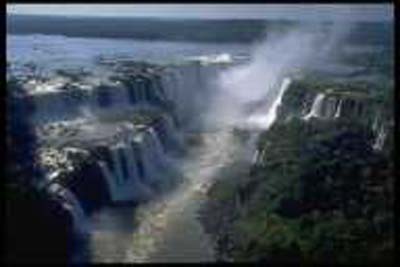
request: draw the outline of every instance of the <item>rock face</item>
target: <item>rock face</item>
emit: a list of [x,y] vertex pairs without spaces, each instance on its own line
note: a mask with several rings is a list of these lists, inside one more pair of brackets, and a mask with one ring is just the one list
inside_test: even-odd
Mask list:
[[149,200],[175,187],[179,181],[180,177],[169,157],[185,153],[183,140],[179,128],[187,124],[196,112],[207,104],[206,94],[215,86],[209,80],[217,74],[218,67],[212,66],[203,67],[196,61],[173,66],[157,66],[139,62],[102,60],[100,64],[108,68],[107,75],[101,79],[89,73],[76,73],[72,76],[63,72],[57,72],[62,77],[45,79],[39,82],[26,82],[27,98],[35,104],[32,121],[34,122],[39,139],[38,161],[45,173],[45,178],[40,182],[40,186],[58,199],[72,216],[76,232],[90,232],[90,227],[84,217],[88,214],[105,205],[134,204]]
[[[85,210],[89,211],[96,207],[112,202],[131,201],[137,202],[148,199],[159,190],[164,180],[168,180],[168,170],[167,157],[165,153],[168,149],[163,143],[168,144],[172,147],[177,145],[176,136],[170,135],[176,132],[173,125],[163,121],[163,117],[159,117],[154,124],[136,126],[129,122],[113,123],[111,126],[88,121],[79,125],[67,125],[63,132],[56,126],[47,130],[46,145],[41,151],[40,156],[42,165],[47,171],[47,183],[60,183],[64,186],[69,188],[76,194]],[[166,173],[162,178],[159,173]],[[157,129],[156,125],[163,125]],[[54,139],[48,138],[54,136]],[[71,130],[74,134],[70,134]]]

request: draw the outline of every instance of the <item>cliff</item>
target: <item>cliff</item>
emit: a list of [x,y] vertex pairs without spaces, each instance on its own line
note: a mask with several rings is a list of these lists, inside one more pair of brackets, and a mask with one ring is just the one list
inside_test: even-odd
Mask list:
[[218,181],[210,190],[208,204],[204,207],[202,220],[206,230],[214,236],[220,261],[250,262],[259,261],[270,263],[372,263],[393,262],[394,245],[393,204],[394,200],[393,131],[393,106],[390,101],[393,87],[377,87],[369,84],[341,83],[330,81],[311,81],[303,78],[294,81],[287,90],[278,109],[278,118],[269,130],[262,133],[259,137],[252,167],[248,173]]

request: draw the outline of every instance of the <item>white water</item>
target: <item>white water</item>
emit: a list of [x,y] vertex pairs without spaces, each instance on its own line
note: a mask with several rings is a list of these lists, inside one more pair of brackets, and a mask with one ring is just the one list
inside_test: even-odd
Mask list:
[[263,162],[266,151],[265,149],[261,150],[257,150],[252,161],[252,165],[258,165],[262,163]]
[[[252,157],[256,134],[252,136],[246,147],[238,145],[232,134],[232,128],[243,124],[248,125],[255,121],[256,125],[262,129],[268,129],[275,121],[277,117],[277,111],[283,96],[292,81],[286,77],[278,89],[274,86],[293,65],[300,65],[307,62],[307,58],[313,50],[312,44],[313,38],[306,34],[293,34],[282,40],[258,47],[253,59],[249,64],[225,72],[218,78],[216,91],[211,94],[212,104],[207,110],[202,111],[208,114],[204,118],[214,132],[210,133],[203,129],[201,135],[204,139],[200,147],[192,156],[179,161],[180,168],[184,178],[184,183],[172,194],[140,208],[139,225],[133,236],[133,244],[127,252],[126,262],[206,262],[215,261],[213,245],[208,236],[204,232],[196,216],[208,189],[215,180],[221,178],[221,170],[237,161],[239,157],[246,162],[250,163],[251,159],[247,159],[247,154]],[[265,97],[266,93],[270,95],[270,105],[265,104],[267,109],[257,117],[245,117],[242,111],[244,106],[255,100],[259,101]],[[189,88],[186,94],[180,94],[180,97],[192,99],[199,83],[193,83],[193,70],[183,70],[182,79],[178,79],[185,89]],[[187,106],[180,106],[179,110],[185,112]],[[240,170],[246,169],[243,165]],[[183,104],[188,105],[186,100]]]
[[321,113],[323,101],[325,97],[326,96],[322,93],[319,93],[316,97],[314,101],[311,109],[309,113],[303,117],[304,120],[308,120],[313,117],[319,117]]
[[254,154],[253,158],[252,159],[252,165],[258,164],[256,163],[259,161],[260,153],[258,149],[257,149],[255,153]]
[[[184,183],[172,194],[163,197],[140,208],[138,218],[140,223],[133,235],[133,244],[127,252],[125,261],[130,263],[155,262],[215,262],[214,245],[208,236],[204,231],[197,218],[198,210],[206,198],[205,194],[210,186],[221,177],[220,171],[234,162],[244,162],[247,149],[238,144],[234,139],[231,128],[223,127],[213,133],[203,133],[204,139],[204,144],[189,157],[179,161],[180,168],[184,178]],[[290,78],[285,78],[282,83],[279,93],[265,116],[263,128],[272,126],[277,116],[277,110],[284,94],[290,83]],[[251,138],[253,142],[257,138]],[[246,167],[242,166],[241,171]]]
[[382,150],[385,140],[387,133],[385,129],[384,125],[382,125],[375,141],[373,145],[373,149],[376,150]]
[[[133,236],[133,245],[127,252],[125,261],[137,263],[144,262],[215,262],[214,246],[209,237],[204,231],[197,218],[197,212],[206,197],[205,193],[215,180],[221,178],[220,171],[239,159],[245,163],[246,149],[235,141],[230,127],[223,126],[214,133],[203,133],[204,139],[203,145],[189,157],[179,163],[185,181],[173,194],[165,196],[141,208],[139,214],[139,225]],[[290,78],[285,78],[273,103],[263,118],[262,129],[269,128],[277,118],[277,110],[284,94],[291,82]],[[251,138],[253,142],[257,138]]]
[[247,125],[251,128],[255,128],[267,130],[268,129],[272,126],[275,121],[277,117],[277,112],[282,100],[284,94],[289,87],[291,80],[290,78],[284,78],[280,87],[278,96],[277,96],[275,100],[272,104],[267,113],[253,115],[248,118]]
[[[136,164],[134,157],[138,156],[140,155],[135,155],[133,150],[131,146],[127,144],[128,145],[123,146],[121,151],[115,148],[110,148],[111,150],[114,166],[113,171],[111,171],[107,163],[103,161],[99,161],[98,163],[107,182],[110,191],[112,202],[124,201],[142,201],[148,199],[152,194],[152,193],[149,187],[141,182],[138,178],[139,177]],[[124,177],[123,175],[121,163],[117,153],[122,153],[122,156],[126,159],[127,163],[127,168],[129,177]]]
[[340,117],[341,113],[341,109],[343,100],[340,100],[339,104],[338,105],[337,109],[334,116],[335,119]]
[[195,57],[190,57],[189,60],[196,60],[201,62],[201,64],[208,65],[206,64],[221,63],[232,63],[233,60],[231,55],[227,53],[221,53],[223,54],[210,55],[206,55]]

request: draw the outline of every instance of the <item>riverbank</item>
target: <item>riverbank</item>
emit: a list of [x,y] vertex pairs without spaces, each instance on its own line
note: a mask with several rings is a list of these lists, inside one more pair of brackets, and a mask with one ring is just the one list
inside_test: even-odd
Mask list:
[[252,166],[251,171],[238,176],[233,175],[218,181],[209,189],[208,200],[201,210],[201,221],[206,231],[216,243],[216,261],[233,262],[300,263],[350,263],[354,264],[367,263],[391,263],[393,259],[393,217],[392,208],[394,195],[393,188],[393,167],[389,151],[374,151],[371,147],[372,140],[367,128],[354,121],[339,120],[335,122],[312,121],[311,125],[301,121],[294,120],[289,123],[277,123],[268,131],[260,136],[257,149],[268,151],[259,163]]

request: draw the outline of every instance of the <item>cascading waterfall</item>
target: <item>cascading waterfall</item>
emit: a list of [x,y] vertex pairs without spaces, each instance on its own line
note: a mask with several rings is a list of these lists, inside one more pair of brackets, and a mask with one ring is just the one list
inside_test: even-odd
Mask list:
[[[257,114],[250,116],[246,122],[247,126],[254,127],[260,129],[267,130],[271,127],[276,120],[278,115],[278,109],[281,104],[284,95],[286,91],[289,87],[291,83],[291,78],[284,78],[280,87],[279,92],[277,96],[271,105],[266,114]],[[259,152],[256,148],[257,134],[253,134],[253,136],[249,139],[247,147],[247,152],[242,153],[247,157],[245,158],[249,158],[250,162],[254,164],[258,164],[262,159],[264,151]],[[254,153],[254,149],[256,149]]]
[[328,98],[328,99],[325,111],[326,111],[324,115],[328,118],[334,118],[335,114],[337,110],[338,105],[338,101],[334,98],[332,97]]
[[111,199],[113,202],[118,201],[120,200],[117,187],[116,187],[114,179],[115,179],[113,174],[109,167],[105,161],[98,161],[97,163],[100,168],[105,179],[108,185],[109,190]]
[[252,165],[256,166],[257,165],[261,165],[264,159],[266,151],[265,149],[257,149],[255,153],[252,161]]
[[116,184],[119,185],[123,184],[123,177],[121,161],[119,155],[120,149],[119,151],[118,147],[115,147],[111,149],[111,153],[113,162],[115,176]]
[[152,81],[152,88],[151,92],[153,93],[153,99],[163,99],[168,101],[169,100],[173,99],[174,98],[170,98],[168,94],[164,89],[163,91],[163,85],[161,79],[162,79],[162,75],[156,75]]
[[[139,144],[139,149],[141,152],[140,154],[143,165],[144,173],[144,179],[147,183],[146,184],[150,185],[150,186],[155,184],[158,180],[159,179],[159,175],[153,163],[152,154],[153,154],[150,150],[150,148],[146,147],[146,143],[144,141],[143,138],[140,143]],[[144,138],[146,137],[144,136],[141,137]]]
[[247,123],[252,126],[254,125],[255,126],[262,129],[269,129],[275,121],[277,117],[277,112],[280,105],[282,101],[283,96],[289,87],[291,83],[291,79],[289,78],[284,78],[280,87],[278,95],[266,114],[257,114],[253,115],[248,119]]
[[260,153],[258,149],[255,151],[255,153],[252,160],[252,165],[256,165],[257,164],[259,160],[259,157]]
[[182,147],[183,143],[182,137],[178,133],[175,128],[175,124],[172,119],[168,114],[163,114],[161,118],[157,120],[157,121],[153,126],[155,131],[159,137],[159,138],[156,139],[161,139],[161,143],[165,146],[169,148],[173,148],[174,149]]
[[128,145],[125,145],[122,152],[126,160],[127,164],[127,168],[128,176],[127,178],[133,182],[136,186],[135,187],[139,186],[140,182],[138,178],[139,176],[139,174],[137,168],[135,159],[135,155],[133,149],[131,145],[127,144]]
[[320,115],[321,114],[323,101],[325,97],[325,94],[321,93],[319,93],[316,97],[313,103],[312,107],[310,111],[307,115],[303,117],[304,120],[308,120],[313,117],[319,117]]
[[281,86],[279,94],[277,98],[273,103],[267,115],[265,128],[268,129],[270,128],[275,121],[277,117],[277,111],[282,101],[283,96],[288,88],[291,82],[291,79],[289,78],[284,78]]
[[147,185],[140,181],[139,176],[139,172],[136,159],[140,156],[136,154],[135,155],[135,151],[132,147],[136,145],[133,141],[131,145],[126,147],[126,152],[128,155],[128,160],[129,166],[131,166],[132,175],[134,175],[130,178],[135,181],[136,189],[137,187],[139,192],[144,192],[144,196],[148,196],[152,193],[150,189]]
[[334,118],[336,119],[340,117],[341,111],[343,101],[342,99],[340,100],[335,113]]
[[[124,201],[132,201],[148,199],[149,195],[151,195],[151,190],[139,180],[139,176],[135,160],[134,159],[135,155],[131,146],[126,145],[117,149],[112,147],[113,169],[111,170],[105,161],[99,161],[98,164],[107,182],[110,190],[111,198],[113,202]],[[121,157],[126,161],[126,171],[127,175],[122,171]]]
[[84,211],[76,197],[70,190],[62,186],[57,183],[53,183],[47,188],[50,192],[61,198],[62,204],[64,208],[70,212],[73,218],[74,223],[74,227],[77,232],[81,234],[86,234],[89,232],[90,226],[89,222],[86,216]]
[[119,98],[118,103],[126,107],[128,107],[132,104],[131,103],[129,96],[127,96],[127,92],[128,88],[127,88],[121,84],[119,84],[117,89],[118,91],[118,96]]
[[182,139],[178,132],[176,131],[174,122],[172,121],[172,117],[168,116],[169,115],[164,115],[163,118],[163,123],[165,127],[167,138],[169,138],[172,144],[177,147],[181,147],[183,143]]
[[[197,71],[193,65],[186,66],[186,65],[174,69],[173,74],[174,85],[175,95],[174,101],[177,113],[178,121],[183,122],[190,122],[195,118],[194,114],[197,114],[199,101],[199,95],[203,88],[200,88],[200,85],[195,82],[196,80],[200,79]],[[190,90],[187,89],[190,88]]]
[[175,94],[176,90],[174,90],[175,87],[173,83],[174,83],[172,75],[173,75],[172,71],[167,71],[164,76],[163,74],[160,78],[160,83],[162,87],[164,90],[164,94],[166,94],[166,98],[169,100],[175,99],[176,95]]
[[165,167],[166,165],[164,153],[164,150],[160,141],[158,137],[153,128],[149,127],[151,128],[148,128],[148,135],[146,135],[147,139],[146,140],[148,143],[149,147],[151,147],[151,150],[154,154],[153,158],[155,159],[156,163],[158,163],[160,167]]
[[307,101],[303,100],[301,112],[301,117],[303,117],[307,115],[308,113],[308,106]]
[[376,139],[373,145],[373,149],[376,150],[382,150],[385,140],[387,133],[385,128],[383,124],[380,129]]
[[372,130],[374,133],[378,131],[378,116],[375,116],[374,121],[372,126]]
[[372,131],[376,136],[376,137],[372,145],[372,148],[375,150],[381,150],[383,147],[387,133],[385,125],[381,122],[380,124],[381,117],[378,115],[377,114],[374,118],[372,125]]

